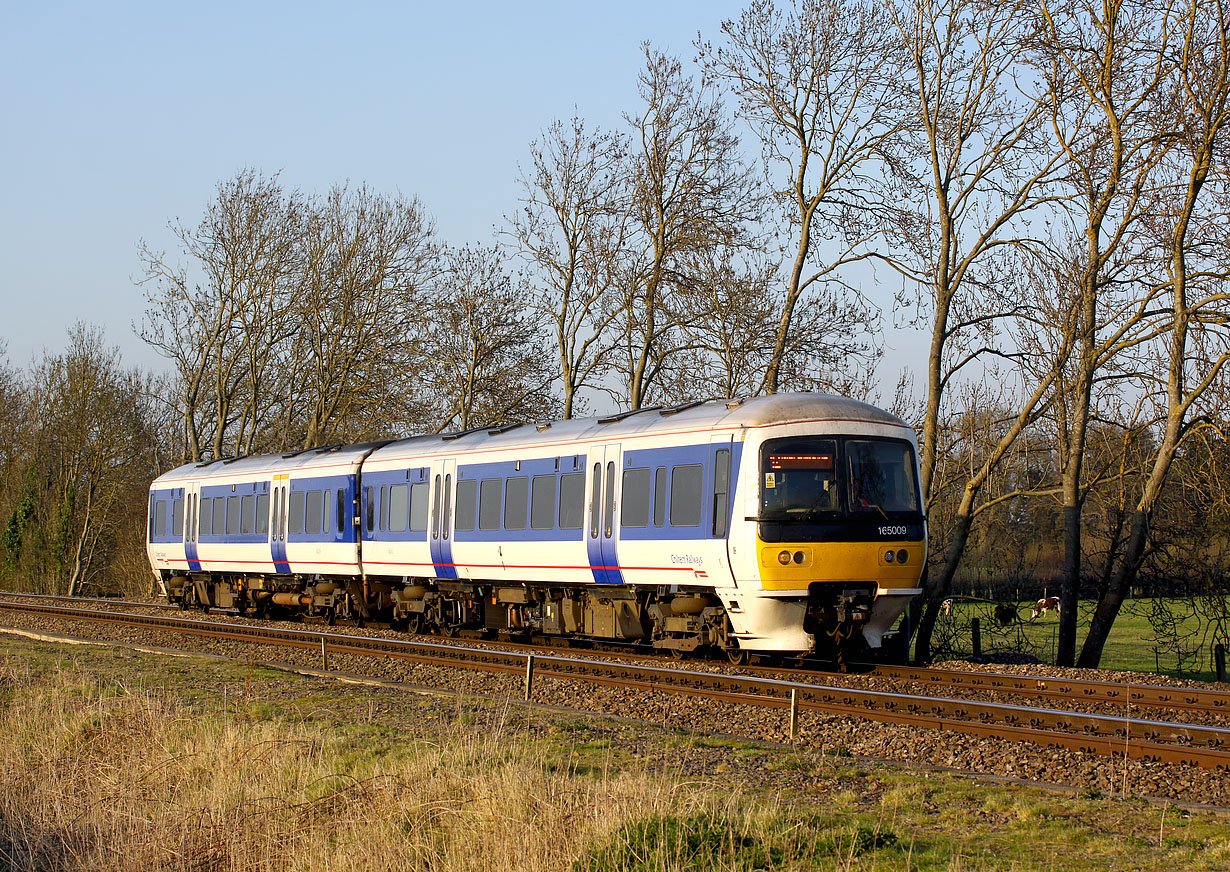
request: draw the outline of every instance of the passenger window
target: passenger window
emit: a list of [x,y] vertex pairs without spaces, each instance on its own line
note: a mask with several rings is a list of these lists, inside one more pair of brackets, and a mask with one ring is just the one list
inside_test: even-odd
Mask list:
[[647,527],[649,522],[651,472],[650,468],[633,468],[624,471],[623,476],[621,507],[621,526],[626,527]]
[[450,521],[452,489],[451,478],[451,474],[445,476],[443,504],[443,514],[442,518],[443,538],[448,540],[450,532]]
[[336,507],[336,532],[341,535],[344,532],[345,510],[345,488],[341,488],[337,490]]
[[556,476],[552,474],[534,476],[532,481],[530,521],[532,529],[540,530],[545,529],[554,529],[555,517]]
[[409,529],[413,532],[425,532],[427,528],[429,500],[429,486],[427,482],[420,482],[412,485],[410,489],[410,506]]
[[374,487],[366,487],[366,527],[368,534],[374,531],[375,512],[374,491]]
[[436,475],[434,479],[434,498],[432,502],[432,532],[433,538],[439,538],[439,517],[441,502],[441,475]]
[[701,521],[701,494],[703,478],[703,467],[699,464],[673,467],[671,471],[670,516],[670,526],[680,527],[699,526]]
[[226,498],[221,497],[217,497],[212,500],[212,535],[217,536],[221,536],[225,534]]
[[184,500],[180,498],[174,500],[172,504],[172,535],[177,539],[182,538],[184,523]]
[[256,499],[254,533],[258,535],[267,536],[269,527],[269,516],[270,498],[268,494],[257,494]]
[[657,467],[655,471],[654,492],[654,518],[653,522],[656,527],[662,527],[666,521],[667,493],[667,467]]
[[155,535],[159,537],[165,537],[167,532],[167,501],[163,500],[157,500],[155,507]]
[[714,537],[725,537],[727,530],[727,521],[729,496],[730,453],[729,449],[720,449],[715,452],[714,473],[712,532]]
[[253,535],[254,529],[255,495],[250,494],[242,496],[241,503],[241,518],[240,533],[243,535]]
[[288,532],[292,534],[302,534],[304,531],[306,492],[291,492],[289,502],[289,527]]
[[584,522],[584,472],[562,474],[560,478],[559,529],[576,530],[582,529]]
[[480,484],[479,503],[479,527],[480,531],[498,530],[500,525],[500,514],[503,483],[501,479],[483,479]]
[[305,532],[309,534],[319,534],[321,530],[322,506],[322,491],[314,490],[306,493],[306,520]]
[[390,486],[389,493],[390,509],[388,531],[393,532],[402,532],[407,529],[408,517],[408,496],[409,486],[404,484]]
[[226,531],[228,536],[234,536],[238,535],[240,527],[240,496],[232,496],[227,498],[227,516]]
[[457,485],[456,508],[456,519],[455,526],[458,531],[471,531],[475,529],[478,495],[478,480],[460,480]]
[[607,539],[612,536],[615,499],[614,494],[615,472],[615,463],[612,461],[607,464],[605,488],[606,489],[604,535]]
[[157,499],[152,493],[149,498],[148,521],[148,538],[152,540],[155,535],[156,527],[157,505]]
[[382,533],[388,530],[388,525],[390,509],[390,504],[388,496],[388,486],[381,486],[379,494],[380,503],[379,510],[379,529]]
[[506,486],[504,514],[504,530],[524,530],[526,526],[529,491],[529,477],[521,476],[508,479]]

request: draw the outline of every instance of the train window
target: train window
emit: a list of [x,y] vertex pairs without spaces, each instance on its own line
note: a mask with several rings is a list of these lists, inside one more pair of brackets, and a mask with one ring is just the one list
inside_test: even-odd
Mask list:
[[552,474],[534,476],[532,481],[530,519],[531,528],[537,530],[554,528],[555,520],[556,475]]
[[221,536],[225,534],[226,498],[220,497],[215,497],[212,501],[212,523],[211,527],[212,535],[217,536]]
[[172,501],[172,526],[171,533],[176,538],[181,538],[183,533],[184,511],[184,500],[181,498]]
[[529,480],[525,475],[508,479],[506,485],[504,515],[504,530],[522,530],[526,529],[529,491]]
[[559,529],[576,530],[583,528],[584,516],[584,472],[564,473],[560,478]]
[[306,492],[291,492],[289,502],[289,519],[288,534],[300,534],[304,532]]
[[240,526],[240,496],[232,496],[227,498],[227,522],[226,529],[227,535],[232,536],[238,535]]
[[712,531],[714,537],[725,537],[727,530],[727,524],[729,495],[730,451],[726,449],[720,449],[715,452],[714,468],[713,508]]
[[593,467],[593,473],[591,489],[590,510],[590,538],[597,538],[600,525],[601,493],[601,463],[595,463]]
[[345,488],[339,488],[337,492],[336,503],[336,532],[341,535],[344,532],[345,510]]
[[157,503],[156,497],[152,493],[149,499],[148,522],[149,523],[148,538],[152,540],[155,534]]
[[255,512],[253,532],[258,535],[266,536],[268,534],[269,522],[269,512],[270,498],[268,494],[258,494],[255,498]]
[[373,532],[374,528],[375,507],[374,494],[374,487],[366,487],[366,528],[369,533]]
[[850,440],[845,443],[850,472],[850,506],[852,511],[882,514],[886,512],[918,512],[919,508],[911,447],[907,443],[873,440]]
[[450,531],[450,521],[451,505],[452,485],[451,474],[445,476],[444,486],[443,507],[442,520],[443,538],[448,540]]
[[323,494],[319,491],[308,491],[304,496],[304,533],[320,533],[320,514]]
[[243,496],[241,500],[240,523],[240,533],[243,535],[250,535],[254,533],[255,495],[249,494]]
[[439,538],[439,516],[441,501],[441,475],[435,475],[434,497],[432,504],[432,518],[431,522],[433,538]]
[[632,468],[624,471],[623,476],[621,506],[621,526],[626,527],[647,527],[649,523],[651,472],[650,468]]
[[283,484],[281,488],[281,505],[276,527],[278,532],[278,537],[284,542],[287,538],[288,489],[288,485]]
[[657,467],[655,471],[653,522],[656,527],[661,527],[665,524],[666,518],[667,496],[667,467]]
[[388,530],[388,522],[390,510],[390,503],[388,497],[388,486],[381,486],[379,493],[379,529],[382,533]]
[[209,535],[211,530],[212,518],[211,510],[212,502],[212,498],[202,498],[200,502],[198,517],[198,535]]
[[410,503],[409,530],[413,532],[425,532],[427,528],[429,497],[429,485],[425,482],[420,482],[412,485],[410,491]]
[[457,485],[456,506],[456,530],[461,531],[471,531],[475,530],[478,496],[478,480],[460,480]]
[[406,530],[408,521],[408,494],[409,486],[405,484],[399,484],[389,487],[389,500],[390,504],[388,530],[392,532],[402,532]]
[[670,507],[670,525],[676,527],[699,526],[701,521],[701,496],[703,477],[703,467],[699,464],[672,467],[671,474]]
[[500,516],[503,482],[499,479],[485,479],[480,482],[479,503],[479,530],[485,531],[492,530],[498,530],[500,525]]
[[277,522],[280,509],[281,496],[281,492],[280,488],[275,488],[273,492],[273,500],[271,516],[274,533],[272,539],[277,541],[279,528]]
[[607,464],[605,487],[606,488],[605,507],[604,535],[608,538],[612,535],[615,500],[614,494],[615,474],[615,463],[612,461]]

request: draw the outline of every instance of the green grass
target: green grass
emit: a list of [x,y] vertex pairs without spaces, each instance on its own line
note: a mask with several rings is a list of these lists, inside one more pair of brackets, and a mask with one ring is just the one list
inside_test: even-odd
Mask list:
[[0,638],[0,869],[111,869],[536,870],[659,872],[666,870],[1087,870],[1222,869],[1230,867],[1230,836],[1224,814],[978,783],[947,775],[919,775],[810,749],[790,749],[453,697],[429,697],[339,684],[216,661],[175,660],[105,648],[73,648]]
[[[1127,600],[1117,619],[1104,647],[1100,669],[1145,672],[1206,681],[1215,681],[1208,621],[1193,614],[1186,600]],[[1033,654],[1045,662],[1053,663],[1059,628],[1059,614],[1051,612],[1036,619],[1030,618],[1033,601],[1017,604],[1020,621],[1007,628],[998,627],[988,603],[956,599],[951,616],[941,616],[938,634],[951,633],[953,646],[958,655],[972,652],[970,620],[977,617],[981,623],[983,652],[1017,650]],[[1077,651],[1084,642],[1095,603],[1092,599],[1079,602],[1077,629]],[[1167,610],[1170,616],[1165,626],[1149,619],[1148,612]]]

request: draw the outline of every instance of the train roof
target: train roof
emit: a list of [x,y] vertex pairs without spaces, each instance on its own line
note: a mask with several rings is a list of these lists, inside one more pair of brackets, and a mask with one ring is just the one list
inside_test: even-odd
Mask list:
[[512,424],[478,427],[462,432],[416,436],[394,441],[310,449],[298,452],[227,459],[178,467],[160,476],[156,483],[164,486],[170,483],[305,469],[325,470],[356,465],[366,457],[370,462],[391,461],[407,457],[444,455],[480,449],[497,449],[553,444],[592,443],[635,436],[742,429],[808,422],[852,422],[884,425],[912,432],[912,428],[896,416],[870,404],[843,397],[811,393],[789,393],[730,400],[701,401],[668,407],[651,407],[604,416],[533,424]]

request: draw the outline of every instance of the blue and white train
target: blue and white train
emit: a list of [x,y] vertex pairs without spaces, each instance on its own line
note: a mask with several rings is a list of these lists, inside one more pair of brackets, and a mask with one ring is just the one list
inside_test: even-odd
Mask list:
[[555,636],[643,644],[681,656],[696,649],[722,650],[737,663],[749,654],[836,655],[854,645],[877,648],[918,589],[927,546],[913,428],[885,411],[854,400],[815,394],[781,394],[742,400],[702,402],[587,419],[483,428],[463,432],[184,465],[155,479],[149,496],[148,557],[167,598],[183,606],[237,608],[247,614],[387,622],[417,632],[475,631],[492,636]]

